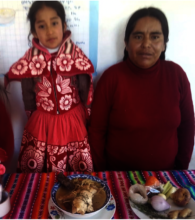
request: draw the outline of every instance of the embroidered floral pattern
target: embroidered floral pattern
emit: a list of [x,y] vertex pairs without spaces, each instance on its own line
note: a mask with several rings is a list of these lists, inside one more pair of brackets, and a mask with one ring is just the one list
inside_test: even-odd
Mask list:
[[93,168],[92,161],[90,153],[90,147],[86,136],[83,141],[77,142],[79,141],[71,142],[67,143],[67,145],[46,145],[46,142],[35,139],[28,131],[24,130],[23,138],[25,139],[25,143],[21,146],[19,159],[18,168],[23,172],[43,172],[44,164],[45,155],[47,152],[47,172],[57,172],[66,171],[68,162],[71,169],[67,171],[84,171],[91,172]]
[[28,63],[24,60],[20,60],[20,61],[13,65],[12,69],[11,69],[14,74],[17,75],[22,75],[27,71],[28,67]]
[[63,110],[69,110],[70,109],[72,104],[72,100],[71,95],[65,95],[63,98],[62,96],[59,102],[60,104],[60,108]]
[[22,172],[42,172],[42,170],[44,162],[44,154],[40,151],[36,149],[31,146],[29,146],[24,152],[21,159],[21,168]]
[[91,114],[91,109],[89,108],[87,108],[88,115],[90,116]]
[[92,172],[93,167],[92,162],[91,156],[89,151],[87,150],[89,149],[85,149],[83,150],[77,149],[77,151],[75,151],[73,155],[70,156],[69,162],[71,166],[74,171],[80,171],[84,172],[85,171]]
[[81,140],[81,142],[79,142],[79,148],[81,148],[85,145],[84,144]]
[[77,60],[76,58],[75,65],[76,67],[81,70],[86,70],[90,68],[91,66],[89,62],[88,63],[88,59],[84,58],[85,59],[79,58]]
[[[48,64],[47,68],[50,73],[51,69],[51,59],[48,63]],[[56,72],[56,60],[57,59],[53,60],[53,68]]]
[[52,92],[52,88],[51,84],[45,76],[43,76],[43,82],[41,83],[37,83],[38,87],[42,90],[36,95],[43,97],[48,97],[50,96]]
[[46,150],[46,146],[45,142],[39,141],[37,141],[37,146],[39,149],[40,150],[44,152]]
[[22,140],[22,144],[25,144],[27,141],[28,140],[26,136],[26,130],[24,130]]
[[57,153],[58,149],[58,147],[56,146],[48,145],[47,150],[49,153],[49,155],[53,155]]
[[60,55],[57,59],[57,65],[58,65],[60,70],[63,71],[70,71],[71,69],[71,67],[74,62],[71,58],[71,55],[69,54],[60,54]]
[[[91,72],[93,68],[91,62],[85,55],[82,50],[71,42],[70,42],[69,54],[65,54],[66,47],[63,45],[55,58],[50,58],[47,56],[37,48],[32,49],[27,51],[23,58],[13,65],[10,74],[13,76],[19,75],[19,78],[24,77],[20,74],[28,74],[26,77],[32,76],[33,84],[35,84],[36,101],[37,109],[56,114],[65,112],[76,106],[81,100],[80,99],[78,88],[77,74]],[[52,70],[52,74],[48,73]],[[88,106],[88,102],[84,104]],[[76,79],[74,82],[74,78]],[[90,100],[92,99],[90,96]],[[88,99],[89,101],[89,94]]]
[[89,101],[87,102],[91,103],[93,99],[93,91],[90,90],[89,93],[88,97],[89,95]]
[[75,46],[75,50],[79,53],[81,52],[81,49],[77,46]]
[[[74,81],[74,75],[77,80],[76,74],[84,73],[91,72],[93,68],[90,61],[78,47],[75,51],[71,51],[74,55],[74,60],[71,54],[64,54],[64,50],[60,52],[60,56],[53,60],[46,61],[44,54],[41,54],[37,48],[36,54],[32,53],[12,67],[13,74],[20,75],[20,74],[31,73],[34,83],[36,83],[36,103],[40,110],[44,110],[46,112],[50,112],[56,114],[53,109],[60,109],[64,111],[68,111],[78,103],[80,102],[80,99],[77,88],[78,82]],[[65,137],[62,145],[59,145],[58,138],[56,133],[57,127],[54,127],[55,130],[53,139],[47,140],[45,136],[40,133],[36,136],[40,138],[38,140],[28,133],[23,135],[19,165],[20,170],[25,170],[25,172],[45,172],[45,166],[47,162],[47,171],[50,172],[53,170],[65,170],[70,168],[70,171],[92,171],[92,161],[90,153],[90,147],[87,140],[82,140],[85,138],[78,137],[75,133],[75,142],[73,141],[69,143],[65,142],[70,139]],[[50,69],[55,70],[49,75]],[[47,153],[47,161],[44,161],[45,158]],[[52,145],[46,145],[47,142]],[[70,48],[76,48],[74,46]],[[46,142],[43,142],[44,138]]]
[[70,78],[64,79],[64,80],[61,78],[63,77],[58,74],[56,80],[57,91],[62,94],[64,94],[71,93],[72,91],[72,90],[69,86],[70,82]]
[[52,101],[53,100],[49,100],[46,98],[42,98],[39,100],[40,101],[36,103],[38,107],[41,106],[42,106],[43,109],[49,112],[52,110],[53,110],[54,105]]
[[[32,142],[34,142],[32,144],[34,145],[32,146],[37,146],[37,139],[35,138],[29,133],[25,130],[24,129],[22,140],[22,145],[29,144],[27,143]],[[21,147],[20,151],[22,151],[22,146]],[[40,142],[44,144],[46,143],[42,142]]]
[[90,151],[90,146],[88,142],[85,146],[88,151]]
[[28,141],[28,142],[33,140],[34,138],[31,134],[27,132],[26,134]]
[[83,59],[85,56],[85,55],[82,50],[78,47],[76,45],[76,51],[78,52],[78,56]]
[[63,170],[66,170],[67,159],[67,155],[65,158],[64,156],[64,159],[58,162],[57,167]]
[[68,151],[68,150],[67,146],[64,147],[63,145],[59,150],[58,155],[63,154],[63,153]]
[[29,65],[30,70],[31,68],[31,74],[34,75],[38,75],[42,74],[44,67],[45,69],[46,63],[44,60],[44,58],[42,54],[38,56],[34,56],[32,59],[32,61]]
[[51,69],[51,60],[49,61],[48,62],[47,68],[50,73]]
[[71,151],[76,151],[78,147],[78,142],[74,143],[73,141],[72,143],[68,143],[68,150]]

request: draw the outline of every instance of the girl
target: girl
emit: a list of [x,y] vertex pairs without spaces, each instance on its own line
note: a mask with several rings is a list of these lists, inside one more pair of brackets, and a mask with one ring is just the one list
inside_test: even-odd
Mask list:
[[89,108],[92,100],[93,87],[92,86],[92,74],[94,70],[92,63],[85,55],[70,39],[71,33],[66,28],[64,7],[57,1],[34,1],[30,9],[27,17],[30,22],[30,32],[34,37],[32,41],[33,47],[29,49],[21,59],[12,65],[8,73],[8,79],[21,79],[23,97],[25,109],[30,117],[24,130],[18,164],[18,171],[25,172],[40,172],[63,171],[86,171],[91,172],[93,168],[86,127],[86,121],[90,112]]

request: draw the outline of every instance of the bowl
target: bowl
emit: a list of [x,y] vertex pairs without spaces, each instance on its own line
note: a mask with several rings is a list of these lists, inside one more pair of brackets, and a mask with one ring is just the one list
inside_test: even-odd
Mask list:
[[15,10],[14,10],[10,8],[0,8],[0,24],[6,24],[11,22],[15,17]]
[[0,218],[1,218],[7,214],[10,210],[11,206],[10,202],[10,198],[8,192],[4,191],[2,193],[2,199],[0,203]]
[[101,211],[108,203],[111,197],[111,193],[109,188],[105,181],[102,180],[95,176],[93,176],[85,174],[73,174],[75,175],[66,176],[70,179],[80,178],[85,179],[89,179],[95,181],[99,183],[103,186],[106,193],[106,200],[103,206],[99,209],[95,211],[88,213],[83,214],[85,215],[78,214],[74,214],[67,211],[58,206],[56,199],[56,193],[59,188],[62,185],[59,183],[55,183],[55,184],[52,189],[51,193],[51,197],[53,202],[55,206],[65,214],[71,217],[76,218],[89,218]]

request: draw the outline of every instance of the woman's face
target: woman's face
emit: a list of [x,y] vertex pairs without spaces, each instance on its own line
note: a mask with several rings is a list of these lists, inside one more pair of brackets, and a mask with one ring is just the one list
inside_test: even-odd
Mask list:
[[162,30],[161,23],[156,18],[147,16],[139,19],[136,24],[135,27],[130,35],[129,40],[126,44],[126,49],[128,52],[129,57],[132,62],[137,66],[141,68],[145,69],[149,68],[154,65],[159,58],[162,52],[165,50],[164,37]]

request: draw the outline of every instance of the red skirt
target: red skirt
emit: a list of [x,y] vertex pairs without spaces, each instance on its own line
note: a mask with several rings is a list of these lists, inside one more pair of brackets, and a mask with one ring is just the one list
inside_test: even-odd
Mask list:
[[28,121],[24,131],[22,141],[18,163],[18,172],[55,172],[74,171],[91,172],[93,171],[93,167],[88,138],[86,127],[85,128],[86,122],[85,111],[83,105],[79,103],[79,105],[66,113],[61,115],[52,115],[46,112],[40,111],[38,110],[34,112]]

